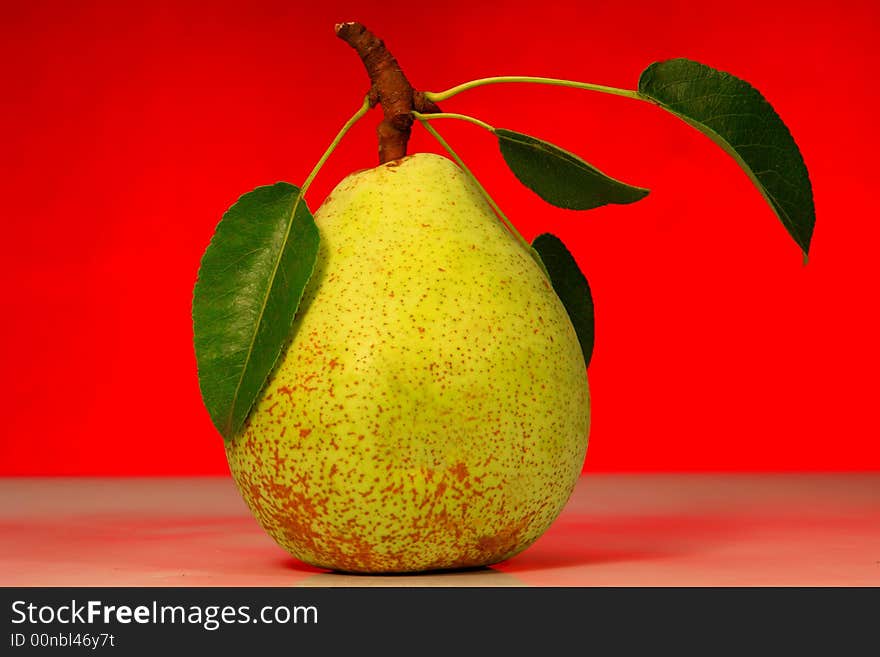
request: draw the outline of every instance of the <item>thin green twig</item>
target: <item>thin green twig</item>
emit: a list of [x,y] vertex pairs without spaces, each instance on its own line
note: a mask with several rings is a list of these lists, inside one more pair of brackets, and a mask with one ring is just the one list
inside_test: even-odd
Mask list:
[[636,91],[595,84],[561,79],[526,76],[498,76],[469,81],[441,92],[424,92],[425,98],[436,103],[444,101],[464,91],[482,86],[503,83],[528,83],[567,87],[587,90],[627,97],[640,100],[648,100]]
[[301,194],[304,196],[307,190],[320,170],[346,134],[354,124],[368,112],[370,108],[369,96],[365,96],[363,103],[356,113],[346,122],[312,170],[301,187]]
[[487,130],[490,132],[494,132],[495,128],[487,123],[473,117],[464,114],[440,112],[428,114],[423,114],[416,111],[412,111],[412,115],[421,121],[427,121],[437,119],[457,119],[471,123]]
[[511,233],[523,244],[526,249],[531,249],[530,245],[509,220],[494,200],[488,193],[464,162],[445,140],[430,124],[422,114],[415,112],[413,113],[423,126],[438,142],[449,154],[458,165],[476,186],[498,216],[506,226]]

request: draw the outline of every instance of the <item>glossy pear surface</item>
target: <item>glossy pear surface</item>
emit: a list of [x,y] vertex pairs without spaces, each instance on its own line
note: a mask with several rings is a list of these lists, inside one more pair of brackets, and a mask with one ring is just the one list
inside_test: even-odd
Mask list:
[[313,566],[352,572],[405,572],[487,565],[509,558],[532,544],[550,526],[568,500],[583,465],[589,430],[589,393],[585,364],[576,334],[561,302],[530,253],[505,228],[467,176],[449,159],[433,154],[418,154],[347,176],[314,214],[322,238],[317,263],[293,326],[290,339],[241,433],[226,446],[230,469],[244,499],[264,529],[293,556]]

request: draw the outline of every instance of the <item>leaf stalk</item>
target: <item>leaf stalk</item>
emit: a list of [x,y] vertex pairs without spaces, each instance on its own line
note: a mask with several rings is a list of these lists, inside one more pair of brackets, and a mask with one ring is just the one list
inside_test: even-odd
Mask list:
[[364,116],[371,108],[369,93],[364,99],[362,105],[357,111],[344,125],[340,130],[327,149],[318,161],[304,182],[301,188],[301,194],[303,197],[316,176],[341,141],[354,124]]
[[495,133],[495,128],[489,124],[473,117],[467,115],[456,113],[441,112],[428,114],[423,114],[416,111],[412,111],[413,116],[421,121],[429,121],[435,119],[456,119],[468,122],[478,126],[490,132]]
[[426,119],[423,115],[417,112],[412,113],[420,122],[423,126],[449,154],[458,165],[477,187],[492,208],[508,229],[528,250],[532,248],[525,239],[517,230],[460,157],[446,141]]
[[525,83],[540,84],[588,90],[650,102],[637,91],[596,84],[553,78],[526,76],[496,76],[469,81],[440,92],[425,91],[424,95],[427,100],[438,103],[453,97],[464,91],[482,86],[505,83]]

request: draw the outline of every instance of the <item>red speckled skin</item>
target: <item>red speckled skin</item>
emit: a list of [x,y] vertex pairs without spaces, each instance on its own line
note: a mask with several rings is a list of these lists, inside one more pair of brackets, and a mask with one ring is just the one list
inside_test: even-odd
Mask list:
[[348,176],[315,214],[323,238],[316,268],[293,328],[292,337],[242,433],[226,446],[230,468],[243,497],[264,529],[295,557],[315,566],[350,572],[407,572],[488,565],[510,557],[532,544],[557,517],[571,493],[584,461],[589,425],[589,391],[581,348],[564,308],[536,263],[501,223],[461,171],[445,157],[422,154]]

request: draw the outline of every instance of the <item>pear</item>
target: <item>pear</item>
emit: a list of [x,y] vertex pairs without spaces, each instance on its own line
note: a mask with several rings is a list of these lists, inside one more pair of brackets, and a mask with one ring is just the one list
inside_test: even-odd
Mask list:
[[317,567],[350,572],[408,572],[490,565],[514,556],[539,539],[561,512],[581,471],[588,443],[590,401],[585,363],[575,331],[560,300],[527,249],[502,225],[469,177],[449,159],[435,154],[419,153],[349,175],[332,192],[314,215],[322,238],[317,263],[293,325],[290,338],[240,434],[226,448],[230,470],[243,497],[264,530],[297,559]]

